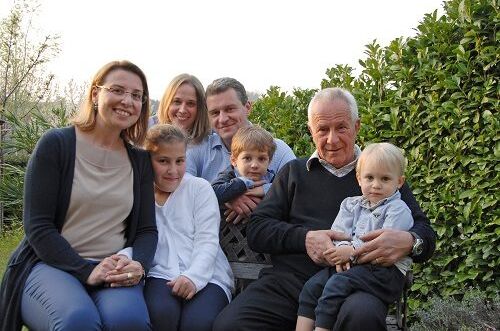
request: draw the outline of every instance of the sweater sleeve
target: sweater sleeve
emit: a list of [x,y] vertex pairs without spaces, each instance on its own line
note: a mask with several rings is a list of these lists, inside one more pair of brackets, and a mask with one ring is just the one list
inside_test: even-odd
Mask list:
[[196,287],[197,292],[204,288],[208,282],[212,279],[215,268],[216,260],[219,244],[219,236],[220,216],[217,201],[215,195],[208,182],[202,179],[197,179],[197,183],[202,183],[196,186],[193,210],[194,232],[193,250],[191,254],[191,264],[182,274],[192,280]]
[[234,172],[230,166],[229,168],[219,174],[216,180],[212,183],[212,187],[216,195],[219,204],[223,204],[243,194],[247,191],[247,188],[244,181],[239,178],[235,176]]
[[135,234],[132,245],[133,249],[133,259],[141,263],[146,273],[150,267],[153,260],[158,239],[158,234],[156,224],[154,206],[153,177],[153,172],[149,156],[147,152],[136,150],[138,159],[141,164],[138,168],[139,173],[137,177],[140,179],[139,188],[139,192],[134,192],[135,198],[138,198],[138,214],[132,222],[137,223],[132,227],[136,228]]
[[411,212],[414,223],[409,231],[415,232],[417,234],[423,239],[423,253],[417,256],[412,256],[413,261],[419,263],[427,261],[432,255],[435,249],[436,241],[436,234],[430,225],[430,221],[420,208],[407,183],[406,182],[400,190],[401,198],[407,205]]
[[247,226],[247,238],[250,248],[257,252],[274,254],[289,253],[302,253],[306,252],[305,245],[305,238],[308,230],[303,226],[298,224],[291,224],[289,221],[289,212],[293,197],[294,182],[290,180],[291,167],[292,161],[282,168],[275,178],[269,191],[251,215],[251,220]]
[[50,130],[41,138],[31,156],[26,169],[24,188],[24,227],[28,241],[39,259],[49,265],[67,272],[78,278],[81,283],[85,284],[88,277],[93,270],[94,266],[81,257],[71,246],[68,241],[61,236],[56,225],[56,219],[58,211],[62,203],[62,198],[59,194],[65,182],[64,173],[64,165],[70,153],[65,147],[64,140],[68,138],[59,130]]

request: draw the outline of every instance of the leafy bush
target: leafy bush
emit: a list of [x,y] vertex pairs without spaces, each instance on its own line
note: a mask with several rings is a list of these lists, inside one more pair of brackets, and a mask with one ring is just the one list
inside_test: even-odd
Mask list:
[[44,132],[53,127],[60,127],[68,125],[69,115],[63,105],[58,107],[48,107],[48,110],[40,109],[33,109],[23,117],[6,112],[5,117],[9,128],[9,132],[4,143],[5,158],[5,162],[2,166],[2,176],[0,182],[0,200],[4,203],[6,224],[10,227],[17,227],[22,221],[23,187],[25,170],[28,159],[34,148],[38,140]]
[[464,331],[469,330],[485,331],[486,330],[492,331],[500,329],[500,297],[498,294],[488,299],[485,293],[477,290],[467,291],[461,302],[455,299],[450,297],[444,299],[436,296],[432,297],[430,300],[428,309],[416,311],[416,315],[418,322],[412,325],[411,330],[416,331],[456,330]]
[[[416,197],[427,214],[438,235],[436,253],[428,263],[415,265],[416,275],[409,306],[416,310],[428,296],[438,293],[443,296],[461,295],[470,286],[479,287],[490,297],[497,295],[500,284],[499,270],[500,254],[500,211],[498,207],[500,168],[500,120],[498,115],[500,88],[498,82],[499,8],[497,0],[460,1],[452,0],[444,4],[445,15],[438,17],[436,11],[425,16],[417,29],[417,37],[396,39],[384,48],[375,41],[366,46],[366,58],[358,61],[364,70],[356,78],[351,67],[341,65],[328,69],[321,84],[322,88],[334,86],[343,87],[352,91],[358,102],[362,125],[358,141],[363,147],[367,142],[389,141],[405,150],[409,163],[406,175]],[[291,145],[298,156],[310,155],[313,149],[306,126],[307,104],[315,90],[295,90],[292,96],[279,91],[278,87],[272,87],[255,105],[252,119]]]

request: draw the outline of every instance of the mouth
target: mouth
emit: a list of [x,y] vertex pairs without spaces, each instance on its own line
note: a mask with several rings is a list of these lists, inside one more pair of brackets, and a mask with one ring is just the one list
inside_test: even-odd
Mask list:
[[188,116],[176,116],[176,119],[180,121],[185,121],[189,120],[190,117]]
[[122,116],[128,117],[132,115],[130,112],[122,109],[113,108],[113,111],[119,115]]

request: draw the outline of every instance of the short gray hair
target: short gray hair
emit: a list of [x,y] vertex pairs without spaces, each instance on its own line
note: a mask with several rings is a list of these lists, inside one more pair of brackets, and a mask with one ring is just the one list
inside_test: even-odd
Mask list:
[[334,87],[336,88],[326,88],[319,91],[314,95],[310,102],[308,106],[308,123],[310,123],[312,118],[312,105],[317,101],[325,99],[329,101],[333,101],[337,99],[341,99],[347,103],[352,121],[355,122],[359,119],[358,113],[358,109],[356,101],[352,94],[348,91],[344,89]]
[[230,89],[230,88],[234,89],[239,99],[244,106],[248,101],[247,93],[242,83],[237,80],[233,78],[227,77],[223,77],[213,81],[210,85],[207,86],[206,91],[206,96],[207,98],[212,95],[216,95],[224,92]]

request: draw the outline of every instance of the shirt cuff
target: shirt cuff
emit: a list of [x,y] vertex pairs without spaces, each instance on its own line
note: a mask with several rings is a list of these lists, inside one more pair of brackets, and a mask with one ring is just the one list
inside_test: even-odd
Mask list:
[[237,178],[243,181],[247,189],[251,189],[254,188],[255,183],[254,182],[254,181],[248,178],[241,176],[237,177]]

